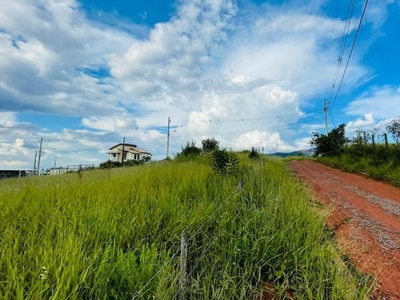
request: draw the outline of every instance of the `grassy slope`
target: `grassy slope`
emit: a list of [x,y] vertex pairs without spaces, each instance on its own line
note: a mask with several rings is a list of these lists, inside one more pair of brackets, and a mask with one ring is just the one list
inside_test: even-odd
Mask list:
[[374,145],[376,146],[368,145],[364,146],[360,145],[356,145],[345,148],[343,153],[339,156],[335,157],[322,157],[317,159],[321,162],[332,167],[339,168],[347,172],[361,173],[366,174],[370,177],[377,180],[384,180],[390,182],[392,185],[400,187],[400,146],[391,145],[387,147],[384,145]]
[[281,160],[268,160],[265,164],[248,162],[244,157],[239,177],[220,177],[213,173],[208,165],[200,162],[175,163],[168,162],[140,167],[86,172],[80,182],[75,174],[41,178],[24,178],[0,182],[0,293],[1,299],[175,299],[178,293],[180,236],[183,229],[188,228],[190,240],[189,251],[189,299],[253,299],[264,281],[274,282],[282,292],[287,288],[293,289],[297,299],[364,299],[368,289],[355,274],[351,274],[341,262],[324,228],[323,219],[310,208],[307,194],[300,184],[290,176]]

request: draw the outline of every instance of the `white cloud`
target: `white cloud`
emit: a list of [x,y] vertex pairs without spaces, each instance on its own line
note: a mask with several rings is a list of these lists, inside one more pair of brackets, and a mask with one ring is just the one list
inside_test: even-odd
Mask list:
[[82,124],[89,128],[106,131],[118,131],[130,129],[137,129],[138,126],[136,122],[135,116],[126,114],[121,114],[123,115],[118,115],[102,117],[90,117],[82,119]]
[[76,116],[86,115],[88,111],[99,114],[122,111],[116,106],[117,102],[115,95],[118,91],[114,81],[110,78],[106,79],[95,78],[88,75],[90,71],[102,68],[107,68],[104,56],[110,52],[121,53],[127,49],[129,44],[135,39],[126,33],[89,21],[80,10],[77,0],[54,1],[50,0],[31,1],[25,0],[17,2],[9,0],[3,0],[0,9],[1,26],[5,30],[1,33],[0,48],[0,104],[10,111],[26,111],[43,112]]
[[[324,1],[307,1],[308,9],[303,9],[293,1],[283,7],[263,5],[249,15],[243,14],[233,0],[183,0],[178,2],[176,14],[167,22],[156,24],[153,29],[143,29],[124,20],[118,23],[112,15],[91,19],[83,12],[77,0],[3,0],[0,9],[1,26],[5,30],[0,32],[0,105],[5,112],[0,113],[0,132],[7,136],[0,146],[0,150],[9,153],[11,148],[16,151],[0,163],[10,165],[25,156],[25,164],[31,166],[40,136],[46,139],[42,165],[50,167],[55,158],[61,164],[105,161],[107,149],[124,138],[153,153],[158,160],[165,156],[167,116],[171,116],[171,152],[180,152],[180,145],[191,139],[199,141],[203,138],[216,137],[223,147],[244,149],[265,147],[265,152],[286,151],[307,148],[306,138],[297,137],[299,133],[307,135],[309,131],[322,125],[300,109],[314,106],[310,99],[319,99],[330,85],[336,68],[337,49],[345,21],[328,17],[317,10]],[[391,86],[351,102],[346,112],[356,117],[366,115],[373,110],[375,119],[386,118],[399,108],[394,104],[400,92]],[[66,124],[61,131],[39,128],[33,124],[19,122],[17,113],[26,111],[79,117],[85,130],[72,129],[73,125]],[[360,63],[361,58],[354,54],[342,91],[357,84],[370,75],[370,71]],[[377,97],[383,98],[389,108],[376,108],[373,104]],[[375,10],[374,19],[377,25],[386,12]],[[299,120],[313,123],[294,126]]]
[[372,89],[368,91],[364,94],[360,96],[356,101],[350,102],[346,109],[346,113],[351,116],[361,116],[373,113],[374,117],[379,120],[389,119],[396,116],[400,116],[400,87],[390,86],[386,86],[382,87],[377,87]]
[[10,126],[14,123],[16,122],[17,118],[16,119],[16,114],[11,112],[0,112],[0,125],[3,125]]
[[365,17],[367,22],[371,22],[372,23],[375,30],[379,28],[386,20],[387,19],[389,6],[394,3],[395,3],[395,0],[382,0],[378,2],[372,1],[370,1],[368,6],[367,9],[367,13]]
[[111,68],[111,72],[120,82],[124,92],[133,94],[135,98],[129,101],[158,101],[162,98],[165,102],[172,98],[175,104],[183,102],[190,107],[190,99],[195,100],[202,85],[202,80],[206,71],[211,68],[222,44],[226,39],[230,21],[235,14],[236,8],[230,0],[197,0],[195,1],[183,1],[176,15],[169,22],[156,24],[155,28],[150,33],[148,39],[132,43],[127,52],[122,56],[112,54],[108,56],[108,62]]
[[254,130],[255,131],[248,132],[241,135],[235,140],[233,142],[233,148],[238,149],[250,149],[254,147],[258,149],[264,148],[264,153],[269,153],[277,151],[288,152],[295,150],[295,148],[282,141],[280,136],[278,132],[268,132],[264,131]]
[[368,114],[364,115],[364,119],[360,118],[358,118],[354,121],[350,121],[346,126],[346,131],[351,132],[353,132],[360,129],[363,129],[372,127],[375,123],[372,112]]

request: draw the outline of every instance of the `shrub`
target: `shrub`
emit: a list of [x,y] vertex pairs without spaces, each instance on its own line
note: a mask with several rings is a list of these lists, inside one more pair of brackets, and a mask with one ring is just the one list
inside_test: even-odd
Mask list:
[[117,161],[113,161],[109,160],[108,161],[101,163],[100,162],[99,168],[101,169],[105,169],[109,168],[108,169],[116,167],[120,167],[123,165],[119,162]]
[[249,153],[249,155],[248,155],[250,159],[259,159],[260,157],[260,155],[254,148],[253,146],[252,149]]
[[237,157],[234,153],[226,151],[227,150],[214,150],[211,155],[211,161],[212,169],[216,172],[223,175],[236,173],[238,170],[238,163],[239,161]]
[[219,149],[219,142],[213,138],[211,139],[205,139],[201,141],[202,145],[202,151],[205,153],[211,152],[215,150]]
[[318,156],[320,155],[325,156],[332,156],[339,155],[342,151],[345,145],[348,141],[345,135],[345,124],[341,124],[326,135],[315,132],[313,132],[313,137],[310,143],[312,146],[316,147],[315,154],[313,155]]
[[196,147],[196,144],[193,140],[190,144],[188,141],[185,147],[182,147],[182,151],[176,155],[177,158],[182,156],[187,157],[191,157],[200,155],[202,153],[202,149]]

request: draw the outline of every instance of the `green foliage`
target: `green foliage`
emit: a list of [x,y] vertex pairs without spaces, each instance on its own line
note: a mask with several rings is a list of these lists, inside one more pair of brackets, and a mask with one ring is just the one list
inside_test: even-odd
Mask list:
[[393,145],[388,146],[379,144],[373,145],[354,143],[356,144],[344,148],[341,154],[335,157],[330,157],[318,158],[323,163],[341,169],[347,172],[363,173],[366,174],[372,178],[378,180],[385,180],[391,182],[393,185],[400,186],[400,148]]
[[396,144],[399,144],[400,142],[400,119],[395,119],[397,120],[393,120],[390,124],[389,123],[386,127],[387,132],[392,135],[393,139],[395,140]]
[[[125,163],[124,161],[124,166],[127,167],[142,165],[147,163],[151,161],[151,157],[147,156],[149,157],[143,157],[142,159],[138,160],[127,160]],[[100,162],[99,168],[102,169],[109,169],[118,167],[122,167],[122,164],[120,163],[121,162],[108,160],[108,161],[101,163]]]
[[136,166],[145,164],[151,161],[151,157],[147,156],[139,160],[126,160],[128,161],[124,162],[124,166]]
[[201,141],[202,145],[202,150],[204,153],[208,153],[213,151],[219,149],[219,142],[213,138],[209,139],[209,138]]
[[202,149],[197,147],[196,148],[196,144],[193,140],[191,143],[187,142],[188,143],[184,146],[186,147],[182,147],[182,151],[176,155],[177,159],[179,157],[194,157],[199,155],[202,153]]
[[238,166],[239,162],[238,158],[235,153],[226,151],[227,150],[223,149],[221,150],[214,150],[211,154],[211,165],[213,170],[218,173],[223,175],[236,173],[238,170]]
[[259,159],[260,157],[260,153],[256,151],[254,147],[252,147],[252,149],[249,153],[249,158],[252,159]]
[[281,292],[290,287],[298,299],[367,299],[371,284],[358,274],[348,270],[333,247],[333,242],[324,229],[324,218],[310,207],[304,187],[290,176],[282,160],[267,159],[266,164],[250,160],[247,155],[241,155],[242,162],[247,163],[238,172],[238,176],[217,176],[209,166],[196,160],[183,163],[172,161],[143,165],[136,168],[118,168],[107,171],[96,169],[77,181],[75,173],[55,176],[18,178],[0,182],[0,299],[178,299],[180,233],[187,228],[189,233],[189,262],[188,299],[256,299],[265,281],[272,281]]
[[339,155],[342,151],[344,147],[348,140],[345,136],[345,124],[341,124],[326,135],[315,132],[313,132],[313,137],[310,143],[312,146],[316,147],[315,156],[320,156],[318,155],[327,156],[332,156]]
[[122,165],[120,162],[116,161],[113,161],[109,160],[108,161],[101,163],[100,162],[99,168],[102,169],[109,169],[119,167],[123,166]]

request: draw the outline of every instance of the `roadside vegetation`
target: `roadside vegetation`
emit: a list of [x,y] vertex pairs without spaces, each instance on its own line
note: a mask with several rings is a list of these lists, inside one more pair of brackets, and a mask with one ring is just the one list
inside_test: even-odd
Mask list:
[[[333,167],[339,168],[347,172],[351,172],[363,174],[377,180],[385,180],[396,186],[400,186],[400,119],[394,121],[387,125],[384,133],[377,130],[368,132],[362,131],[358,131],[355,137],[351,139],[345,137],[345,125],[343,124],[331,131],[327,136],[315,132],[310,144],[316,147],[315,154],[320,162]],[[389,141],[391,137],[392,142]]]
[[348,268],[335,248],[335,242],[324,226],[324,217],[310,206],[308,195],[302,185],[289,174],[282,160],[262,158],[254,153],[234,153],[221,149],[216,145],[207,144],[207,151],[188,151],[188,155],[180,154],[175,160],[143,165],[132,168],[112,168],[74,174],[13,179],[0,182],[0,299],[179,299],[180,235],[186,228],[189,236],[187,299],[255,299],[263,293],[263,287],[275,287],[275,291],[283,299],[294,295],[296,299],[366,299],[372,287],[369,278]]

